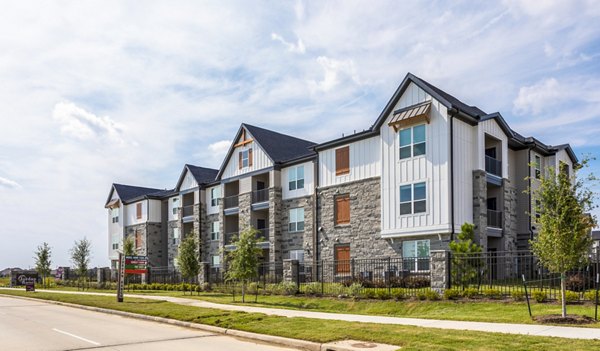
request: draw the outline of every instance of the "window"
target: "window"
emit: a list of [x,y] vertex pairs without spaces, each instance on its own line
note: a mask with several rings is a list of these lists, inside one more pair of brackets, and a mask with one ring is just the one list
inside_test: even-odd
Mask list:
[[535,209],[534,207],[536,223],[539,223],[539,219],[541,218],[541,201],[539,200],[535,200]]
[[137,203],[136,206],[136,217],[137,219],[141,219],[142,217],[142,203]]
[[296,166],[298,167],[293,167],[289,169],[288,177],[289,183],[289,189],[290,191],[294,190],[301,189],[304,187],[304,166]]
[[403,262],[405,270],[416,271],[425,271],[429,270],[430,242],[430,240],[416,240],[414,241],[407,241],[403,242],[402,247]]
[[213,267],[220,267],[220,256],[218,255],[213,255],[211,261]]
[[118,250],[119,248],[119,243],[112,243],[112,250]]
[[180,229],[178,228],[173,228],[173,242],[172,240],[173,245],[178,245],[180,240]]
[[335,253],[334,257],[335,261],[335,273],[337,274],[350,273],[350,245],[336,245],[334,253]]
[[219,222],[217,221],[211,223],[211,240],[219,240]]
[[407,128],[399,130],[400,155],[400,159],[404,159],[421,155],[425,155],[426,151],[426,129],[425,125],[419,125],[412,127]]
[[335,197],[335,225],[346,224],[350,224],[350,198],[348,193],[344,195],[340,195]]
[[304,261],[304,250],[291,250],[290,253],[290,259],[299,261],[299,263],[303,263]]
[[289,224],[288,231],[290,232],[294,232],[303,231],[304,229],[304,208],[294,208],[289,210]]
[[336,154],[336,160],[335,158],[336,166],[336,175],[341,175],[350,173],[349,172],[349,146],[346,146],[335,150]]
[[213,207],[218,206],[219,190],[219,188],[217,187],[210,189],[211,202],[211,206]]
[[562,161],[559,161],[559,170],[568,177],[570,176],[570,168],[568,164]]
[[172,201],[172,211],[173,215],[177,215],[177,213],[179,206],[179,198],[173,198]]
[[112,208],[111,211],[112,223],[118,223],[119,219],[119,209],[118,207],[116,208]]
[[240,169],[252,166],[252,148],[248,148],[250,149],[246,149],[239,152],[239,169]]
[[400,186],[400,215],[413,214],[426,212],[426,182],[418,183]]
[[540,179],[541,177],[541,157],[537,155],[535,155],[534,167],[535,171],[535,177],[536,179]]

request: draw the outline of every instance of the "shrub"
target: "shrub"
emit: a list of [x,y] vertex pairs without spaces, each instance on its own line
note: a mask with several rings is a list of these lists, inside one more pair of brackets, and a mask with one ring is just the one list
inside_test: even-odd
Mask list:
[[404,278],[404,282],[402,287],[406,288],[415,289],[427,288],[431,286],[431,282],[430,278],[424,277],[406,277],[408,278]]
[[[594,290],[589,290],[584,293],[584,298],[587,300],[595,303],[596,299],[596,291]],[[599,296],[600,298],[600,294],[599,292]]]
[[391,296],[388,290],[380,289],[378,289],[375,294],[376,298],[382,300],[386,300],[391,298]]
[[322,291],[322,287],[321,283],[317,282],[312,282],[305,285],[305,289],[304,290],[306,295],[320,295]]
[[460,294],[459,291],[452,289],[446,289],[444,292],[444,298],[448,300],[457,300],[460,298]]
[[297,290],[296,284],[292,282],[281,282],[283,283],[276,284],[275,290],[277,294],[286,295],[292,295],[296,294]]
[[535,290],[537,291],[533,291],[531,295],[534,300],[539,303],[543,303],[548,301],[548,296],[546,292],[541,290]]
[[368,299],[372,299],[376,297],[376,295],[375,290],[371,289],[363,289],[363,290],[361,293],[361,297]]
[[437,291],[433,290],[427,290],[425,293],[426,299],[432,301],[440,300],[440,295]]
[[416,293],[416,297],[417,299],[422,301],[427,299],[427,296],[425,291],[419,291]]
[[396,290],[392,292],[392,297],[396,300],[401,300],[407,297],[404,291],[402,290]]
[[201,284],[201,290],[207,292],[207,291],[211,291],[211,287],[210,283],[206,282],[205,282]]
[[581,292],[585,290],[585,281],[583,277],[579,274],[568,276],[565,283],[566,285],[566,289],[572,291],[577,292]]
[[523,291],[519,290],[515,290],[511,292],[511,298],[515,301],[520,301],[524,300],[525,296]]
[[489,288],[491,289],[488,289],[484,290],[483,295],[488,298],[493,299],[500,299],[502,298],[502,294],[499,290]]
[[[579,302],[579,294],[576,292],[567,290],[565,293],[565,299],[567,304],[570,304]],[[560,299],[562,302],[562,297],[560,294]]]
[[463,297],[471,299],[477,298],[479,296],[479,292],[478,289],[474,288],[466,288],[466,289],[461,292],[463,293],[461,293]]
[[258,283],[254,282],[252,282],[247,285],[247,293],[251,294],[255,294],[258,293],[258,289],[259,289]]
[[348,294],[351,296],[356,298],[360,296],[361,291],[363,290],[363,286],[359,283],[354,283],[348,287],[347,290]]
[[325,286],[327,292],[333,295],[346,295],[346,289],[342,284],[338,283],[334,283],[327,286]]

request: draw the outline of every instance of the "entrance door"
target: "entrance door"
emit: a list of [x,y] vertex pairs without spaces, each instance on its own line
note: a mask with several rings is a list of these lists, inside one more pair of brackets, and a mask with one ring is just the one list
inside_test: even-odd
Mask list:
[[336,245],[335,248],[335,274],[341,274],[350,273],[350,245]]

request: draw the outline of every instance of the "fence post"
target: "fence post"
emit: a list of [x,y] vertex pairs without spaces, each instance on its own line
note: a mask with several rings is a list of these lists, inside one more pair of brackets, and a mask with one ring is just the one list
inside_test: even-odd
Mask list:
[[324,262],[325,261],[321,260],[321,295],[325,294],[324,293]]
[[292,263],[292,272],[295,276],[296,292],[296,294],[300,293],[300,264],[298,260],[294,260]]
[[522,275],[522,277],[525,293],[527,303],[528,307],[528,311],[529,311],[530,318],[532,318],[532,314],[530,305],[530,301],[527,289],[526,278],[525,280],[525,275]]
[[448,264],[449,260],[448,252],[444,250],[434,250],[430,252],[430,272],[431,288],[442,295],[445,289],[449,288],[449,268]]
[[387,267],[386,282],[388,289],[388,293],[392,294],[391,293],[391,257],[388,257],[387,260]]
[[451,251],[447,251],[446,253],[447,261],[446,259],[447,273],[447,284],[446,284],[448,289],[452,288],[452,262]]

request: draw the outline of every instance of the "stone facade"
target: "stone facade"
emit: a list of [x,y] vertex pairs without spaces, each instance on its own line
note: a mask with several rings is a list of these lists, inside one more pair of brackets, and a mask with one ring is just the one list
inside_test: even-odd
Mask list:
[[163,238],[162,233],[162,223],[143,223],[125,227],[126,238],[131,237],[134,242],[134,246],[136,243],[136,232],[141,232],[141,242],[139,246],[135,246],[136,254],[144,256],[148,256],[149,265],[153,267],[159,267],[167,265],[166,248],[166,243]]
[[449,278],[448,251],[444,250],[432,250],[430,253],[430,268],[431,284],[431,288],[441,294],[446,288],[448,288],[450,283]]
[[511,185],[509,180],[505,179],[503,181],[503,196],[504,200],[503,213],[503,221],[504,225],[503,234],[502,250],[507,251],[515,251],[517,248],[517,189]]
[[278,187],[273,187],[269,189],[269,261],[274,262],[281,261],[283,257],[282,246],[283,239],[282,236],[282,220],[281,216],[282,202],[282,189]]
[[174,267],[174,260],[177,256],[179,246],[175,239],[174,234],[174,229],[179,227],[180,231],[180,240],[182,235],[181,230],[181,221],[178,220],[168,221],[167,236],[167,248],[168,256],[167,265],[170,267]]
[[[312,239],[313,233],[313,220],[314,216],[313,211],[313,196],[307,196],[305,197],[283,200],[281,214],[280,214],[282,238],[281,252],[284,260],[290,258],[290,250],[304,250],[304,261],[312,261],[313,257],[313,252],[312,247],[313,243]],[[289,211],[294,208],[304,208],[304,230],[295,232],[289,232]]]
[[[206,216],[206,220],[204,221],[202,226],[203,230],[202,255],[201,261],[208,262],[212,262],[212,256],[217,255],[221,255],[220,249],[223,235],[222,229],[220,229],[219,236],[218,240],[212,240],[211,235],[211,227],[212,223],[219,220],[219,214],[212,214]],[[220,224],[220,228],[222,228],[222,224]]]
[[484,251],[487,251],[487,235],[486,231],[487,227],[487,183],[486,172],[482,170],[475,170],[473,173],[473,220],[475,236],[475,242],[483,247]]
[[239,213],[238,211],[239,221],[239,232],[243,231],[252,225],[251,218],[251,208],[252,192],[241,194],[238,197],[238,205]]
[[[323,228],[318,232],[319,252],[319,259],[326,260],[334,260],[335,245],[349,244],[352,258],[360,259],[390,257],[401,257],[401,242],[382,239],[380,235],[381,221],[380,178],[372,178],[363,180],[325,188],[318,189],[318,209],[317,228]],[[350,223],[343,225],[335,225],[335,196],[341,194],[349,194],[350,200]]]

